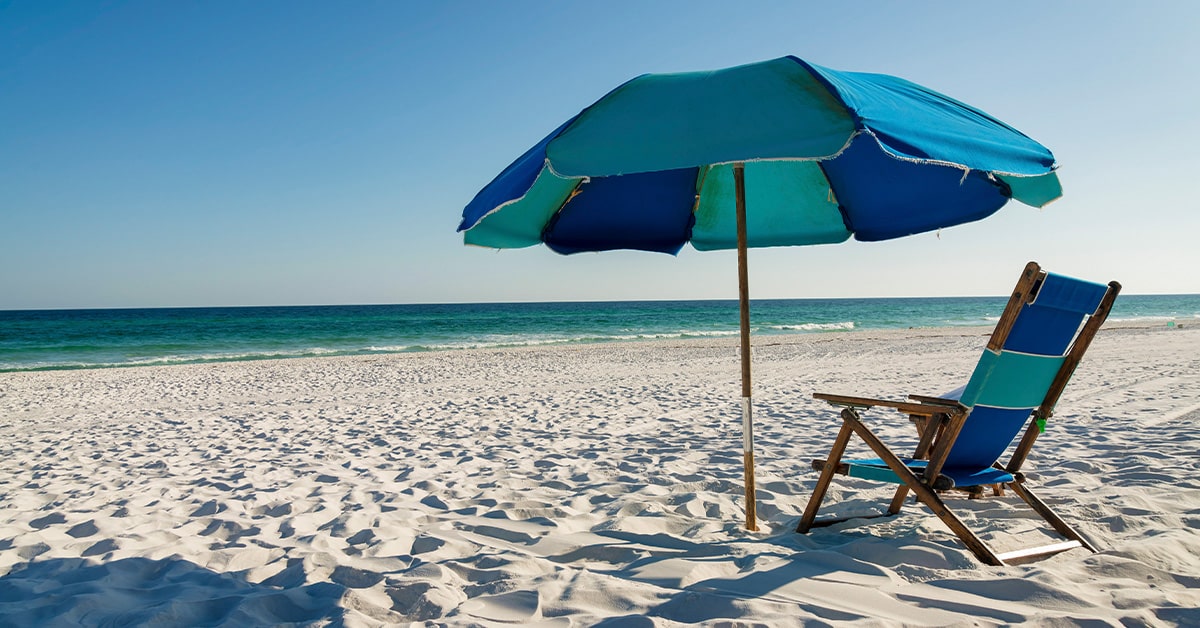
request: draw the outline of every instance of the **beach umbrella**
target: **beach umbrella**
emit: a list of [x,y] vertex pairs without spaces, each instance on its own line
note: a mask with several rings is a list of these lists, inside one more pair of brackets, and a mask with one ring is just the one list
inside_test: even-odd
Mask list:
[[747,248],[891,239],[982,219],[1014,199],[1038,208],[1062,195],[1050,150],[981,110],[895,76],[831,70],[791,56],[714,71],[641,75],[621,85],[550,133],[505,169],[466,205],[459,228],[467,244],[496,248],[516,248],[542,244],[561,254],[622,249],[677,253],[686,242],[700,250],[738,249],[742,382],[742,409],[747,529],[755,530]]

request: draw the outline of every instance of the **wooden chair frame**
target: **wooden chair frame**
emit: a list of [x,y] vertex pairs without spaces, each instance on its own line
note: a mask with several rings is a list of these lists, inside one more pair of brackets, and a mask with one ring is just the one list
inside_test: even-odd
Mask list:
[[[816,521],[816,515],[835,474],[847,474],[849,466],[841,461],[852,435],[861,438],[901,481],[884,516],[897,515],[910,492],[945,523],[982,562],[993,565],[1049,555],[1077,547],[1098,551],[1092,544],[1054,512],[1026,486],[1020,470],[1041,431],[1039,424],[1049,418],[1066,385],[1098,330],[1105,320],[1120,289],[1120,284],[1114,281],[1091,316],[1077,335],[1042,402],[1031,414],[1030,422],[1006,466],[994,465],[1014,476],[1014,480],[1005,484],[1068,541],[1034,548],[996,554],[948,508],[938,492],[952,486],[939,474],[971,410],[955,400],[917,395],[910,396],[908,402],[818,393],[813,397],[841,408],[842,426],[826,460],[815,460],[812,465],[820,471],[820,476],[797,529],[801,533],[807,533],[812,527],[834,523],[841,520]],[[912,459],[927,460],[925,470],[919,474],[913,471],[862,422],[860,412],[876,406],[892,409],[911,416],[921,435]],[[1045,274],[1035,262],[1030,262],[1025,268],[987,345],[992,351],[1000,351],[1023,306],[1035,296]]]

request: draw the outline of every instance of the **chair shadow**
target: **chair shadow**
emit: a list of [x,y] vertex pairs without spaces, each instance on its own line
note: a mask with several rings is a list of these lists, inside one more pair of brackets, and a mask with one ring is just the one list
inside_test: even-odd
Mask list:
[[239,574],[217,572],[180,558],[151,559],[135,557],[103,562],[77,558],[38,560],[14,566],[0,581],[0,625],[9,626],[216,626],[220,625],[267,626],[287,624],[343,626],[345,610],[338,605],[347,588],[333,583],[304,584],[303,568],[299,560],[277,575],[260,583],[249,582]]
[[[686,585],[670,579],[658,579],[635,573],[654,563],[685,555],[694,562],[717,561],[729,558],[728,546],[723,542],[694,542],[661,534],[645,534],[608,530],[596,534],[625,542],[661,548],[667,551],[632,562],[621,572],[610,575],[653,584],[678,591],[643,614],[609,617],[596,626],[631,628],[654,625],[651,616],[685,623],[701,623],[742,615],[744,611],[737,608],[744,600],[771,599],[777,595],[781,586],[846,570],[862,571],[869,566],[836,552],[813,547],[787,532],[747,541],[763,549],[753,555],[757,558],[772,557],[779,560],[778,564],[766,570],[726,577],[711,577]],[[851,621],[865,619],[870,615],[842,611],[787,598],[785,594],[778,602],[796,605],[814,615],[830,621]],[[882,569],[868,574],[884,577]]]

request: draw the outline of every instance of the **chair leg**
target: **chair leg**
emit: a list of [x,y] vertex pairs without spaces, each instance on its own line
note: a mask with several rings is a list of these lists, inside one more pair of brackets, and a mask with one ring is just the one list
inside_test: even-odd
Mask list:
[[[918,427],[920,438],[913,457],[915,459],[927,459],[930,450],[941,430],[949,418],[947,414],[936,414],[927,418],[910,414],[910,418]],[[895,515],[899,513],[910,491],[907,485],[901,484],[897,489],[887,511],[889,515]]]
[[986,564],[997,566],[1003,565],[1002,560],[972,531],[951,511],[934,491],[930,490],[922,491],[917,490],[917,497],[938,516],[980,560]]
[[991,565],[999,565],[1003,564],[997,555],[953,513],[946,506],[934,490],[927,486],[859,420],[855,414],[843,411],[843,417],[846,422],[909,488],[916,494],[917,498],[934,512],[982,562]]
[[[843,425],[832,447],[828,458],[796,531],[805,534],[810,530],[814,522],[821,503],[831,482],[853,432],[844,419]],[[843,410],[843,416],[851,410]]]
[[1093,552],[1098,552],[1097,548],[1093,545],[1063,519],[1054,513],[1052,509],[1020,482],[1012,482],[1008,484],[1027,504],[1047,521],[1054,529],[1067,538],[1077,541],[1084,547]]
[[897,489],[887,511],[889,515],[895,515],[899,513],[909,493],[909,489],[907,485],[900,485]]

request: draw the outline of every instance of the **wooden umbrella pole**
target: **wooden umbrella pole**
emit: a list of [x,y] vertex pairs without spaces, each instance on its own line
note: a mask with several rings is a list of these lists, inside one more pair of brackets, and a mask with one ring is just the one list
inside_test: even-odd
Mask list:
[[753,435],[751,388],[750,322],[747,253],[747,238],[744,172],[744,163],[734,163],[733,169],[736,191],[736,200],[740,317],[741,362],[743,438],[746,514],[746,530],[757,531],[754,470]]

